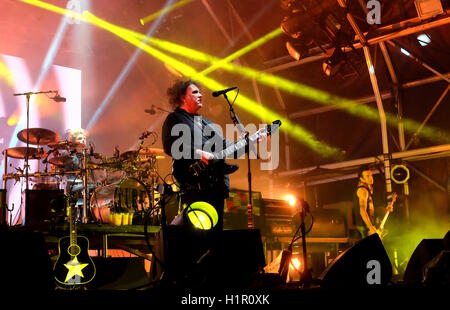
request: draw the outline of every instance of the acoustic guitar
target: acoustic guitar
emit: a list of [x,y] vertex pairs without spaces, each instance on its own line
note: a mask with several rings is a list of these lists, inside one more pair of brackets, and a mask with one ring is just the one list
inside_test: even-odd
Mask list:
[[69,206],[68,202],[70,235],[60,239],[58,244],[59,256],[54,267],[54,273],[55,279],[60,286],[67,287],[81,286],[90,282],[94,279],[96,272],[95,266],[89,254],[89,241],[86,237],[77,235],[76,220],[76,212],[77,210],[75,206]]

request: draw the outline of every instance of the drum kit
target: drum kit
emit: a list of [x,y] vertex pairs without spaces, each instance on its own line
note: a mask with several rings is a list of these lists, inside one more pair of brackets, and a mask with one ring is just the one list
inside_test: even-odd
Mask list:
[[[102,154],[94,153],[92,144],[86,146],[86,133],[81,129],[67,131],[67,140],[60,140],[57,134],[50,130],[42,128],[29,128],[21,131],[16,135],[19,140],[26,143],[28,138],[28,147],[21,146],[9,148],[3,151],[5,172],[3,179],[5,189],[9,180],[19,180],[24,179],[31,184],[33,190],[64,190],[64,194],[68,197],[75,198],[78,205],[82,207],[79,220],[84,223],[91,221],[106,223],[112,223],[112,217],[113,213],[130,214],[143,213],[157,205],[160,196],[156,190],[158,183],[157,162],[165,157],[162,149],[143,146],[145,138],[141,139],[138,149],[125,152],[121,154],[117,149],[114,156],[108,158]],[[25,173],[26,168],[15,167],[15,173],[8,173],[8,159],[26,159],[28,155],[28,161],[37,161],[37,171]],[[132,220],[128,220],[126,224],[130,224]],[[46,168],[41,170],[43,164]]]

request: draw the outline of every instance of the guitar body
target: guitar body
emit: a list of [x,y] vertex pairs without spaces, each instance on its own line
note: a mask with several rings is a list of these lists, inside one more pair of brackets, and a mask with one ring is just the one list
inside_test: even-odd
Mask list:
[[89,248],[89,242],[87,238],[83,236],[76,236],[76,244],[71,243],[70,237],[68,236],[60,239],[58,244],[59,256],[54,267],[54,273],[56,282],[63,286],[74,286],[87,284],[95,277],[96,271],[95,266],[88,252]]
[[214,188],[223,181],[224,174],[222,173],[224,168],[224,160],[212,160],[207,164],[200,160],[190,160],[184,159],[182,160],[178,160],[173,163],[173,167],[174,175],[178,182],[182,184],[187,184],[200,190],[210,190]]
[[225,163],[224,159],[245,147],[256,142],[263,135],[270,135],[281,126],[281,121],[277,120],[271,124],[259,130],[245,139],[241,139],[219,152],[214,153],[214,159],[210,160],[206,163],[199,159],[185,159],[175,160],[173,163],[173,169],[174,175],[178,182],[182,184],[188,184],[192,187],[201,190],[209,190],[214,188],[223,181]]

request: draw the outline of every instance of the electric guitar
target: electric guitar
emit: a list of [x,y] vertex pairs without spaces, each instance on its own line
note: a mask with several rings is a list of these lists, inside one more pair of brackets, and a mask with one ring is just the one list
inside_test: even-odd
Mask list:
[[180,183],[199,184],[201,189],[206,189],[215,183],[216,179],[224,176],[218,176],[215,172],[221,171],[217,165],[224,165],[224,159],[245,147],[249,144],[253,143],[263,136],[265,134],[269,135],[281,126],[281,121],[277,120],[271,124],[259,130],[248,137],[248,144],[247,139],[243,138],[237,141],[223,150],[222,151],[213,153],[214,159],[208,161],[207,163],[199,159],[187,161],[174,161],[174,172],[179,171],[187,171],[187,173],[177,174],[175,176]]
[[394,203],[395,203],[397,198],[397,195],[394,191],[391,202],[388,205],[388,209],[385,214],[383,218],[380,223],[379,227],[377,230],[378,235],[379,233],[380,239],[383,239],[388,233],[384,228],[386,222],[388,218],[390,213],[392,212],[389,207],[393,207]]
[[96,269],[94,264],[88,252],[89,248],[89,242],[87,238],[83,236],[77,236],[76,221],[76,206],[68,206],[69,212],[70,235],[60,239],[58,243],[59,256],[54,267],[54,271],[55,279],[59,285],[70,287],[80,286],[89,283],[95,277]]

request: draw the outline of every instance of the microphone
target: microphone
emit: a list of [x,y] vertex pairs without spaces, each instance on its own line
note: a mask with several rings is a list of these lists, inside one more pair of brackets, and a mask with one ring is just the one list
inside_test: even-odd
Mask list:
[[52,99],[56,102],[66,102],[66,98],[65,97],[61,97],[57,92],[56,95],[52,98],[50,99]]
[[151,133],[150,131],[147,131],[143,132],[139,138],[139,140],[143,140],[147,138]]
[[212,92],[212,96],[215,97],[217,97],[223,94],[226,94],[228,92],[238,88],[236,85],[235,87],[231,87],[226,89],[221,90]]
[[157,112],[156,111],[154,107],[154,105],[151,105],[153,106],[149,109],[145,109],[144,112],[149,114],[153,115]]

